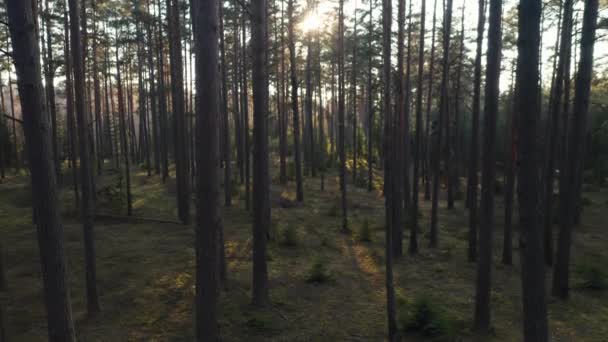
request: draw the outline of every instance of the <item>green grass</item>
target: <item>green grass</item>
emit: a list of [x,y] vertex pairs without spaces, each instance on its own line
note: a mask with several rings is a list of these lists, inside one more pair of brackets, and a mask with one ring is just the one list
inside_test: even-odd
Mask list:
[[[377,185],[372,193],[348,183],[349,227],[358,234],[367,224],[371,241],[363,243],[341,232],[341,211],[337,205],[340,194],[335,171],[331,170],[326,176],[326,192],[320,192],[320,179],[306,178],[304,185],[305,203],[291,208],[281,208],[278,200],[272,202],[273,235],[280,235],[282,227],[294,227],[297,231],[297,248],[284,248],[278,243],[269,244],[269,270],[271,307],[258,311],[251,306],[251,214],[244,209],[244,200],[234,197],[232,208],[223,208],[229,281],[220,299],[220,329],[223,341],[383,341],[386,335],[386,319],[384,281],[384,201]],[[94,318],[88,318],[85,311],[82,228],[74,214],[73,194],[70,188],[63,188],[60,198],[64,227],[70,290],[78,338],[82,341],[191,341],[193,337],[194,263],[194,229],[178,224],[97,220],[95,228],[99,288],[102,313]],[[428,295],[443,316],[451,322],[450,334],[463,341],[521,341],[521,301],[518,252],[514,251],[514,267],[500,265],[502,238],[502,204],[497,201],[492,296],[492,323],[495,335],[479,337],[471,333],[476,265],[466,262],[467,214],[461,201],[456,202],[456,209],[447,211],[442,197],[439,214],[439,248],[430,250],[424,235],[429,228],[430,203],[421,199],[419,256],[395,259],[394,272],[396,293],[409,305],[399,307],[401,316],[420,310],[415,308],[416,299]],[[26,174],[4,180],[0,187],[0,222],[9,290],[0,294],[10,341],[46,341],[46,322],[35,228],[32,224]],[[555,341],[602,341],[608,334],[608,294],[604,291],[591,291],[573,286],[584,282],[586,276],[573,270],[571,298],[567,303],[551,299],[549,306],[551,335]],[[585,194],[593,203],[584,211],[582,227],[576,228],[572,253],[575,266],[584,260],[598,260],[599,273],[606,274],[608,236],[604,233],[606,190]],[[146,177],[146,171],[133,169],[133,215],[174,221],[177,215],[173,178],[162,184],[158,176]],[[108,171],[96,182],[99,189],[116,183],[116,174]],[[313,272],[332,277],[329,285],[306,281]],[[125,208],[100,202],[100,211],[124,215]],[[295,183],[290,181],[285,188],[273,182],[272,194],[295,190]],[[420,340],[419,334],[408,335],[406,340]],[[406,226],[404,247],[410,237]],[[375,175],[374,184],[381,184],[381,179]],[[547,269],[547,284],[551,279],[551,271]]]

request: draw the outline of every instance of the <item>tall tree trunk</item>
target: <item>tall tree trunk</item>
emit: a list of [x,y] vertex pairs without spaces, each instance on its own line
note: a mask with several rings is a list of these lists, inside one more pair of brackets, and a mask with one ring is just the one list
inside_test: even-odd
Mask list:
[[353,45],[352,76],[352,81],[351,85],[352,89],[352,102],[353,138],[353,166],[352,170],[353,184],[357,185],[358,149],[358,136],[357,113],[358,109],[357,100],[357,52],[358,47],[357,42],[357,33],[358,35],[357,26],[358,23],[357,18],[357,1],[355,0],[353,6],[354,6],[353,13],[354,18],[353,39]]
[[409,255],[415,255],[418,251],[417,233],[419,228],[418,218],[419,206],[420,163],[424,163],[422,151],[422,99],[423,93],[424,57],[425,35],[426,0],[422,0],[421,3],[420,29],[418,49],[419,49],[418,62],[418,79],[416,95],[416,131],[414,157],[413,180],[412,196],[411,219],[409,246]]
[[244,145],[244,161],[245,183],[245,201],[246,209],[249,210],[251,205],[250,185],[251,173],[250,175],[251,165],[250,157],[251,155],[250,141],[249,108],[248,81],[248,53],[246,35],[246,26],[245,11],[241,15],[242,43],[242,57],[241,61],[242,69],[241,75],[242,79],[242,108],[243,123]]
[[76,163],[77,156],[76,143],[76,131],[74,113],[74,109],[72,73],[72,58],[70,52],[70,43],[68,13],[67,8],[64,14],[64,46],[66,82],[66,115],[68,139],[68,146],[69,158],[72,174],[72,180],[74,192],[75,207],[78,211],[80,207],[80,198],[78,182],[78,177]]
[[[507,154],[505,172],[504,206],[504,210],[505,217],[504,221],[503,246],[502,261],[504,265],[512,265],[512,221],[514,196],[515,178],[517,154],[517,133],[516,102],[518,99],[518,89],[514,86],[511,91],[513,98],[513,108],[507,120],[507,147],[505,150]],[[515,66],[513,66],[512,78],[514,79]]]
[[372,81],[373,77],[372,75],[373,65],[373,40],[374,36],[373,33],[374,29],[373,20],[373,2],[369,0],[369,13],[368,36],[369,37],[368,44],[368,70],[367,81],[368,103],[367,101],[368,109],[368,124],[367,145],[368,183],[368,192],[373,191],[373,171],[372,167],[373,161],[373,137],[374,115],[374,98]]
[[97,154],[97,173],[101,176],[104,162],[103,145],[102,115],[101,110],[101,89],[99,77],[98,60],[97,56],[98,54],[98,35],[96,19],[97,11],[97,1],[92,1],[93,34],[92,43],[92,54],[91,58],[93,78],[94,100],[95,135],[97,137],[95,154]]
[[[92,179],[92,166],[90,156],[88,127],[88,118],[86,114],[85,100],[81,93],[75,97],[75,105],[79,139],[80,153],[80,166],[82,186],[82,192],[81,211],[83,223],[86,281],[87,311],[89,315],[94,315],[100,311],[97,287],[95,255],[95,244],[93,228],[94,222],[94,210]],[[82,37],[80,29],[80,5],[78,0],[69,0],[69,8],[71,40],[71,51],[73,64],[74,82],[75,89],[85,89],[85,79],[82,50]]]
[[431,46],[430,64],[428,78],[429,76],[429,84],[427,96],[426,107],[425,134],[425,142],[424,144],[425,148],[424,155],[425,161],[423,165],[425,169],[423,172],[424,176],[425,193],[424,197],[426,201],[431,200],[431,182],[430,178],[432,150],[431,131],[431,113],[432,105],[433,83],[433,78],[435,74],[435,53],[436,49],[435,45],[436,27],[437,0],[434,0],[433,18]]
[[287,9],[288,15],[288,44],[290,56],[290,67],[291,89],[291,97],[293,116],[293,125],[294,147],[295,160],[296,180],[296,197],[298,202],[302,202],[304,198],[303,193],[300,141],[300,129],[298,101],[298,83],[296,71],[296,57],[295,38],[294,5],[293,0],[288,0],[288,5]]
[[537,134],[539,115],[539,72],[538,68],[539,58],[541,0],[519,0],[519,30],[518,51],[517,80],[518,97],[517,104],[518,120],[520,124],[519,135],[519,152],[518,195],[520,223],[520,255],[522,270],[523,328],[524,342],[543,342],[548,340],[547,310],[545,288],[545,269],[543,255],[543,237],[538,210],[541,186],[539,176],[541,161],[539,153]]
[[286,91],[285,68],[285,54],[284,31],[285,30],[284,23],[284,1],[281,0],[280,25],[280,38],[279,42],[280,50],[280,72],[278,76],[279,78],[279,90],[278,95],[280,98],[279,103],[280,129],[279,133],[280,147],[280,182],[283,186],[287,184],[287,167],[286,163],[287,155],[287,129],[288,125],[286,105]]
[[558,239],[553,280],[552,295],[561,299],[567,299],[569,295],[570,251],[572,243],[573,228],[575,224],[576,213],[578,209],[580,194],[580,187],[584,166],[584,158],[586,151],[586,142],[590,89],[593,67],[593,59],[596,30],[597,26],[598,0],[586,0],[583,18],[583,24],[580,48],[580,58],[575,83],[575,93],[573,107],[573,113],[570,125],[568,145],[567,163],[568,167],[563,174],[564,182],[563,191],[560,195],[560,228]]
[[253,227],[253,304],[257,306],[264,306],[269,304],[268,275],[266,258],[267,230],[270,223],[271,214],[269,193],[270,189],[270,180],[268,166],[268,124],[267,120],[268,114],[268,63],[266,50],[267,46],[267,0],[253,0],[251,7],[251,25],[253,56],[253,72],[254,126],[254,187],[253,192],[255,197],[253,203],[254,218]]
[[45,0],[45,9],[46,13],[45,17],[46,39],[46,68],[45,79],[46,99],[48,104],[51,122],[53,161],[55,166],[56,180],[61,184],[61,164],[59,156],[58,143],[58,138],[57,115],[55,96],[54,80],[55,72],[55,62],[53,58],[52,38],[51,34],[52,30],[51,16],[49,4],[49,0]]
[[433,155],[433,162],[432,166],[433,178],[432,206],[431,219],[430,242],[430,247],[437,247],[438,231],[438,220],[437,216],[438,210],[438,201],[440,181],[440,163],[442,147],[442,134],[443,122],[449,110],[448,88],[449,78],[449,60],[450,38],[452,15],[452,8],[453,0],[447,0],[447,6],[444,10],[443,35],[443,53],[442,74],[440,104],[440,110],[438,120],[436,126],[436,138]]
[[544,183],[543,196],[541,199],[543,203],[543,221],[545,260],[548,265],[552,265],[553,251],[553,210],[554,188],[555,164],[559,130],[560,112],[562,108],[562,101],[564,89],[564,83],[565,69],[571,67],[565,64],[569,58],[568,54],[570,49],[572,32],[572,16],[573,4],[572,0],[564,0],[563,17],[561,35],[561,43],[559,53],[559,61],[557,67],[553,93],[550,108],[550,113],[547,119],[548,127],[546,138],[547,144],[545,150]]
[[[157,90],[155,80],[154,52],[157,47],[153,35],[156,30],[156,20],[146,21],[146,29],[148,48],[147,59],[149,71],[149,86],[150,104],[152,120],[152,132],[151,136],[153,143],[154,168],[156,174],[161,174],[161,167],[159,131],[159,127],[157,111]],[[146,7],[149,14],[150,12],[150,0],[146,0]]]
[[345,78],[344,43],[344,37],[345,33],[344,22],[344,0],[339,0],[339,18],[338,41],[338,88],[339,92],[338,99],[338,138],[340,161],[339,171],[340,179],[341,201],[342,223],[342,231],[348,231],[347,206],[347,201],[346,196],[347,192],[346,177],[346,164],[345,141]]
[[166,92],[165,82],[164,44],[162,17],[161,0],[158,0],[157,4],[158,6],[158,49],[159,91],[158,91],[160,119],[159,127],[160,131],[160,143],[162,166],[162,176],[161,178],[164,183],[168,177],[169,172],[168,169],[168,128]]
[[391,168],[392,176],[392,210],[393,256],[399,258],[402,254],[402,247],[403,233],[402,226],[403,200],[404,168],[403,164],[405,135],[405,97],[404,52],[405,4],[405,0],[398,0],[398,13],[397,60],[397,76],[395,80],[396,90],[394,124],[392,136],[393,142],[393,153],[391,157],[394,162]]
[[220,341],[220,335],[218,329],[218,281],[219,277],[218,258],[219,253],[218,235],[222,227],[219,205],[219,123],[220,111],[217,96],[219,89],[219,76],[217,71],[218,59],[218,12],[219,0],[202,1],[194,0],[192,12],[197,19],[195,27],[196,75],[196,120],[197,160],[197,192],[196,257],[196,341]]
[[39,48],[35,28],[35,17],[32,11],[34,5],[33,1],[11,0],[6,2],[10,34],[13,47],[12,54],[19,82],[18,84],[23,116],[23,125],[27,147],[35,212],[37,216],[37,230],[47,315],[49,342],[75,341],[68,286],[66,276],[66,265],[63,241],[63,229],[60,221],[55,177],[49,133],[49,124],[44,104]]
[[478,214],[477,210],[478,206],[477,192],[478,184],[479,136],[480,107],[481,93],[481,80],[482,66],[481,64],[485,22],[486,0],[479,0],[478,7],[478,20],[476,44],[476,55],[474,65],[473,104],[472,117],[471,140],[469,154],[469,166],[467,184],[467,194],[466,199],[469,210],[469,220],[468,247],[467,252],[469,262],[474,262],[477,258],[477,236]]
[[171,73],[172,105],[174,121],[174,140],[177,188],[178,218],[185,224],[190,224],[190,182],[188,174],[188,149],[186,129],[186,117],[184,109],[183,68],[182,50],[181,47],[181,33],[178,0],[167,0],[167,15],[168,25]]
[[411,102],[411,77],[412,33],[412,1],[410,1],[408,13],[407,48],[405,85],[404,89],[405,93],[404,98],[403,138],[403,192],[404,214],[407,218],[411,205],[410,198],[411,200],[410,175],[409,171],[410,167],[410,151],[411,147],[410,126]]
[[392,0],[382,0],[382,15],[383,39],[382,43],[383,49],[383,75],[384,91],[383,95],[384,115],[384,147],[385,159],[384,157],[385,168],[384,172],[385,176],[384,190],[385,196],[385,208],[386,212],[385,223],[386,228],[385,237],[385,269],[386,271],[385,282],[387,301],[387,316],[388,338],[390,342],[398,341],[395,304],[395,294],[393,280],[392,229],[391,217],[392,203],[390,176],[391,172],[390,168],[391,164],[390,155],[391,144],[390,137],[391,89],[391,52]]
[[[220,42],[221,64],[221,79],[222,101],[222,115],[223,119],[222,136],[223,140],[224,177],[224,204],[226,207],[230,207],[232,203],[232,196],[231,187],[232,181],[231,166],[231,147],[230,130],[228,110],[227,67],[226,63],[224,31],[224,8],[223,2],[218,5],[219,9],[219,28]],[[205,49],[202,46],[201,49]]]
[[482,169],[479,246],[479,257],[477,270],[475,320],[475,330],[486,332],[490,330],[490,304],[491,282],[492,250],[492,241],[494,226],[494,209],[496,149],[496,127],[498,112],[500,68],[501,64],[502,34],[502,0],[490,0],[489,7],[488,54],[487,52],[484,114],[485,112],[483,135]]
[[127,126],[125,108],[125,101],[123,93],[123,84],[121,74],[121,61],[119,60],[118,41],[118,32],[116,32],[116,63],[118,96],[118,104],[120,133],[121,137],[120,142],[125,165],[126,190],[127,196],[127,215],[132,216],[132,199],[130,178],[130,163],[127,133]]

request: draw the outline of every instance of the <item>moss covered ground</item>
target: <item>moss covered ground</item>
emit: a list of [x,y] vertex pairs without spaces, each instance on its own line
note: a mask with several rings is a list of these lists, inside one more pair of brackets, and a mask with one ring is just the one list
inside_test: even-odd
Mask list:
[[[269,246],[269,270],[272,306],[262,310],[255,309],[250,305],[251,273],[251,216],[245,209],[242,187],[236,194],[233,207],[224,209],[226,247],[229,280],[221,296],[220,330],[224,341],[383,341],[386,332],[384,277],[384,200],[379,190],[371,192],[348,185],[349,224],[353,234],[340,232],[338,177],[332,172],[326,176],[326,191],[320,191],[320,178],[307,178],[304,185],[305,199],[303,205],[289,206],[282,205],[296,187],[292,181],[283,189],[274,178],[272,184],[272,240]],[[72,191],[67,187],[62,190],[60,201],[65,232],[70,291],[78,339],[82,341],[189,341],[193,340],[194,250],[194,232],[192,227],[179,224],[99,218],[95,226],[99,287],[102,313],[95,317],[87,317],[85,310],[82,233],[74,208]],[[435,339],[463,341],[521,341],[520,267],[516,249],[513,267],[500,264],[502,240],[502,196],[498,195],[492,280],[492,334],[482,336],[471,332],[476,265],[466,262],[467,214],[460,200],[452,211],[446,209],[445,201],[441,201],[439,248],[428,248],[430,202],[421,200],[420,254],[414,257],[406,256],[395,261],[394,267],[400,321],[408,321],[418,297],[429,298],[451,327],[449,333]],[[37,240],[31,218],[30,195],[27,175],[10,176],[0,186],[0,237],[3,242],[9,290],[0,294],[10,341],[46,341],[46,331]],[[584,289],[584,273],[576,272],[580,265],[597,265],[604,274],[608,271],[608,236],[605,230],[608,208],[608,189],[585,188],[586,205],[582,225],[576,229],[573,252],[572,297],[567,303],[550,299],[550,328],[553,341],[606,341],[608,334],[608,291]],[[134,216],[175,221],[174,179],[162,184],[158,176],[148,177],[144,171],[133,171]],[[99,198],[100,211],[117,215],[126,214],[119,196],[105,202]],[[119,183],[116,173],[107,170],[96,185],[99,191]],[[427,338],[417,333],[405,332],[403,340],[419,341]],[[318,272],[322,264],[323,281],[310,281],[312,273]],[[359,234],[366,221],[369,241],[361,241]],[[281,243],[287,229],[292,243]],[[404,246],[410,236],[406,228]]]

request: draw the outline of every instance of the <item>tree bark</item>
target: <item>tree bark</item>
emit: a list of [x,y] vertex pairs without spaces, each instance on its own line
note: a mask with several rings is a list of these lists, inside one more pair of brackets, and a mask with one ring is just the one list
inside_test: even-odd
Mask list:
[[552,292],[553,296],[562,299],[567,299],[569,295],[570,251],[572,243],[573,228],[576,222],[576,213],[578,209],[580,194],[580,186],[584,168],[584,158],[586,150],[586,142],[590,89],[593,67],[593,59],[598,11],[598,0],[586,0],[583,18],[583,24],[580,48],[580,57],[575,84],[575,93],[573,105],[573,113],[570,124],[567,159],[569,167],[564,171],[565,183],[560,198],[560,211],[561,215],[554,271]]
[[288,0],[288,5],[287,9],[288,15],[288,44],[290,55],[290,67],[291,89],[291,96],[293,116],[294,153],[295,157],[296,185],[296,197],[298,202],[302,202],[304,198],[303,193],[300,140],[300,129],[298,101],[298,83],[296,71],[296,58],[295,37],[294,28],[295,30],[294,7],[294,0]]
[[490,331],[491,313],[490,307],[492,255],[492,241],[494,226],[494,213],[495,209],[494,198],[495,191],[496,137],[496,129],[499,106],[499,85],[501,61],[502,39],[502,0],[489,0],[489,10],[488,49],[486,67],[486,77],[484,102],[484,124],[482,150],[482,167],[479,245],[479,255],[476,286],[475,330],[486,332]]
[[541,186],[539,176],[541,161],[539,153],[537,134],[539,115],[539,72],[538,68],[539,56],[541,0],[520,0],[518,20],[519,24],[517,79],[517,86],[519,95],[517,103],[518,120],[520,124],[519,135],[519,154],[518,190],[520,225],[520,256],[522,268],[522,286],[524,342],[543,342],[548,340],[547,310],[545,288],[545,271],[543,253],[543,240],[542,229],[538,209]]
[[[81,211],[83,223],[86,279],[87,311],[89,315],[94,315],[100,311],[97,287],[95,242],[93,229],[94,223],[94,209],[92,178],[92,166],[90,156],[88,126],[88,119],[85,106],[85,100],[81,93],[77,94],[75,100],[76,118],[78,129],[80,151],[80,164],[82,191]],[[82,47],[82,37],[80,29],[80,5],[78,0],[69,0],[69,8],[72,56],[75,89],[85,89],[85,78],[83,62]]]
[[49,126],[44,104],[39,47],[35,29],[35,17],[32,11],[34,4],[31,0],[10,0],[6,2],[10,34],[13,47],[12,54],[18,78],[18,84],[22,108],[25,136],[29,158],[34,210],[37,215],[37,231],[47,315],[49,342],[65,342],[75,341],[74,331],[66,273],[66,265],[63,241],[64,235],[59,215],[55,174],[50,143]]
[[218,59],[218,12],[219,0],[206,1],[193,0],[192,12],[197,19],[195,27],[196,75],[196,140],[199,147],[196,151],[197,163],[197,193],[196,210],[197,214],[196,237],[196,341],[220,341],[220,335],[218,329],[218,284],[219,274],[218,259],[219,253],[218,234],[222,227],[222,220],[219,207],[219,125],[220,109],[217,95],[219,90]]

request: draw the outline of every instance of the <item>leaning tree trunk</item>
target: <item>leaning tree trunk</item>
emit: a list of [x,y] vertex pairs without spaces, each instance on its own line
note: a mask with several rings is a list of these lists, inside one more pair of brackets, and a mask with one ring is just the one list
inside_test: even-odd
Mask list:
[[520,124],[519,135],[519,150],[518,195],[520,224],[520,255],[522,270],[523,328],[524,342],[543,342],[548,340],[547,310],[545,288],[545,270],[543,254],[543,237],[538,210],[541,189],[539,175],[541,160],[539,153],[537,134],[539,118],[539,57],[541,0],[520,0],[519,7],[519,30],[517,76],[516,86],[519,94],[517,104],[518,120]]
[[37,230],[48,326],[49,342],[66,342],[75,341],[66,271],[63,230],[60,220],[55,176],[49,134],[49,124],[44,104],[39,50],[35,27],[35,17],[32,12],[34,4],[31,0],[10,0],[6,2],[10,34],[13,47],[12,55],[17,74],[23,117],[23,125],[29,160],[34,209],[37,215]]
[[485,112],[483,135],[482,171],[479,246],[479,257],[477,271],[475,306],[475,330],[486,332],[490,330],[490,304],[491,282],[492,250],[492,241],[494,225],[494,213],[495,209],[494,200],[495,189],[496,139],[496,128],[499,105],[499,87],[502,41],[502,0],[490,0],[489,6],[488,54],[487,52],[484,114]]

